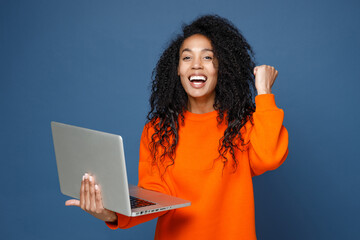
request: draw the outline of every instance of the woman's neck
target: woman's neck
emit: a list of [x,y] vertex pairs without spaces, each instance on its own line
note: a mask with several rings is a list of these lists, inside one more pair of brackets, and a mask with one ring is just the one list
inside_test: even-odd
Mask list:
[[187,110],[192,113],[199,114],[201,114],[211,112],[215,110],[214,107],[214,100],[210,101],[208,99],[204,101],[203,101],[200,99],[189,98]]

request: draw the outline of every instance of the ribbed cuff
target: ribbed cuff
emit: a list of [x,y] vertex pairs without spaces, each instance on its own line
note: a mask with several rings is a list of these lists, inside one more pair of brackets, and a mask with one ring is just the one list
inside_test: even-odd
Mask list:
[[117,221],[115,222],[105,222],[105,223],[110,229],[114,230],[118,228]]
[[258,95],[255,97],[256,111],[260,111],[271,110],[277,109],[276,103],[275,102],[275,98],[274,94],[260,94],[262,95]]
[[117,213],[116,213],[118,218],[116,222],[105,222],[106,224],[109,228],[114,230],[120,227],[124,227],[128,225],[130,220],[131,220],[131,217],[127,216]]

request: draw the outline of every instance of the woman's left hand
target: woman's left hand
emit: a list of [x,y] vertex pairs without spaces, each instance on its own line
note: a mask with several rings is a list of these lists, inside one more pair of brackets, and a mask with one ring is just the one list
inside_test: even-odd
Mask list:
[[270,94],[271,92],[271,88],[273,85],[277,76],[278,76],[278,72],[274,67],[266,65],[260,65],[262,66],[257,66],[254,68],[255,82],[255,86],[259,95],[262,94]]

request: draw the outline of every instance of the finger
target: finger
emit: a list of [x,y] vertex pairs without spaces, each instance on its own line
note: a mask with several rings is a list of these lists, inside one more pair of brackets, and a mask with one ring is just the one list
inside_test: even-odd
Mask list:
[[70,199],[69,201],[68,199],[65,203],[66,206],[75,206],[80,207],[80,201],[76,199]]
[[258,68],[257,66],[255,67],[253,73],[254,71],[254,75],[256,75]]
[[82,178],[80,192],[80,206],[84,211],[85,209],[85,184],[84,182],[85,178],[85,174]]
[[97,211],[96,210],[95,193],[95,183],[94,178],[93,176],[89,176],[89,195],[90,203],[89,201],[90,206],[90,210],[93,212]]
[[97,213],[99,213],[103,210],[104,206],[103,208],[102,197],[100,188],[96,183],[95,188],[95,193],[96,205]]
[[90,201],[89,184],[89,175],[87,174],[85,174],[84,185],[84,190],[85,210],[88,211],[90,210]]

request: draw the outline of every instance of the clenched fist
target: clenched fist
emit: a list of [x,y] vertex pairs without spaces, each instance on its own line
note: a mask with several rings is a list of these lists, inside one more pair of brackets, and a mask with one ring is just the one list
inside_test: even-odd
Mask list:
[[262,66],[257,66],[254,68],[255,82],[255,86],[259,95],[262,94],[270,94],[271,92],[271,88],[273,85],[278,74],[278,72],[274,67],[266,65],[260,65]]

